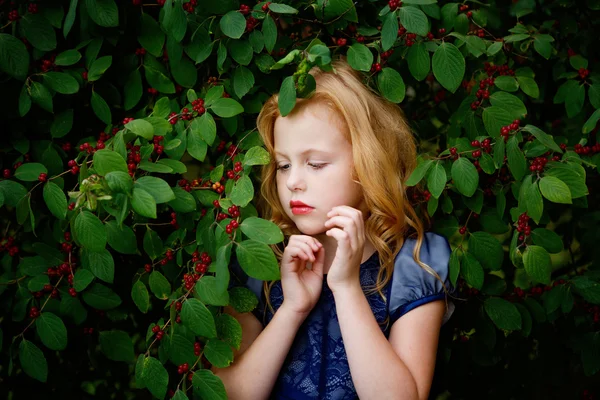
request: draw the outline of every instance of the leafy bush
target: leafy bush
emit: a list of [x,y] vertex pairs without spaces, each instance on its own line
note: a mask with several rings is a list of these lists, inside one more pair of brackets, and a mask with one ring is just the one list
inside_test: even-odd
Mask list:
[[259,166],[270,162],[254,127],[257,114],[269,94],[281,91],[280,110],[284,116],[292,110],[297,97],[308,97],[315,82],[306,73],[314,65],[328,70],[332,56],[343,53],[353,68],[363,72],[367,83],[392,102],[400,103],[419,136],[422,157],[409,182],[412,200],[433,218],[433,228],[452,242],[451,279],[459,288],[456,314],[443,329],[432,396],[447,398],[592,398],[600,368],[600,271],[598,194],[600,90],[597,37],[600,1],[492,2],[438,3],[434,0],[380,1],[321,0],[240,4],[235,0],[206,1],[160,0],[156,2],[100,0],[26,2],[18,0],[0,3],[0,67],[3,84],[0,213],[2,229],[0,291],[0,370],[4,391],[19,399],[42,390],[56,397],[159,397],[224,399],[226,389],[209,368],[229,366],[243,334],[237,321],[221,311],[225,304],[247,313],[258,301],[247,288],[229,289],[229,262],[233,250],[248,275],[265,280],[279,278],[278,265],[270,246],[284,240],[279,227],[258,217],[254,203]]

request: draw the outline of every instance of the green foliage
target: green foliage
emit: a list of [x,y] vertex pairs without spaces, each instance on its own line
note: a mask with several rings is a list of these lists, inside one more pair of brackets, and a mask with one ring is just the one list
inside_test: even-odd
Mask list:
[[[250,289],[232,286],[229,262],[233,251],[244,273],[261,281],[281,278],[272,246],[285,240],[279,227],[256,214],[260,167],[272,162],[255,129],[257,116],[266,98],[279,91],[279,112],[284,116],[292,112],[299,98],[309,98],[317,85],[308,71],[314,67],[330,71],[332,58],[342,54],[370,87],[401,108],[419,139],[419,161],[404,183],[420,216],[431,215],[435,231],[447,237],[452,247],[449,269],[457,309],[441,335],[443,386],[432,390],[449,398],[508,398],[519,392],[528,397],[578,398],[600,371],[600,287],[598,231],[600,80],[594,31],[600,19],[598,2],[502,2],[439,3],[434,0],[408,0],[393,11],[385,1],[320,0],[311,4],[295,1],[251,4],[249,13],[240,12],[238,2],[158,1],[73,0],[46,2],[4,2],[0,7],[0,73],[3,84],[3,133],[0,187],[0,305],[0,375],[11,397],[25,398],[46,389],[65,397],[137,397],[141,389],[160,399],[172,390],[175,398],[226,399],[225,386],[209,367],[228,367],[241,343],[242,326],[221,307],[228,305],[240,313],[252,312],[259,302]],[[194,376],[181,379],[175,368],[187,361]],[[564,384],[542,385],[547,376],[562,376]]]

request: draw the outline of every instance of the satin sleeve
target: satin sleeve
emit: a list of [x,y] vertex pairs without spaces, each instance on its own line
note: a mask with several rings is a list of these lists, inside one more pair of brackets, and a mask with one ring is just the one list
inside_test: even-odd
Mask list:
[[[440,277],[442,282],[419,266],[413,258],[413,250],[416,244],[416,239],[408,238],[395,258],[390,299],[390,320],[391,324],[407,313],[421,305],[434,301],[445,299],[447,295],[444,289],[443,282],[451,295],[455,290],[451,284],[449,278],[449,262],[451,251],[449,243],[445,237],[432,232],[426,232],[420,250],[420,260],[431,267]],[[454,310],[454,304],[449,300],[447,310],[444,316],[443,323],[447,322]]]

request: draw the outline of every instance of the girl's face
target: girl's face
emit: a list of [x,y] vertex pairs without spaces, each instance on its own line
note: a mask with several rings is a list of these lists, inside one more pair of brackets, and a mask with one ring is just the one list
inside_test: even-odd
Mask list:
[[[288,216],[302,233],[308,235],[317,235],[327,230],[323,224],[329,219],[326,214],[335,206],[344,205],[359,209],[365,213],[364,205],[362,201],[362,189],[360,185],[352,181],[351,174],[353,164],[352,147],[343,134],[343,124],[334,112],[322,105],[313,103],[290,116],[277,118],[274,127],[274,135],[277,169],[276,181],[279,198],[282,206]],[[309,206],[308,210],[292,209],[290,201],[299,201]]]

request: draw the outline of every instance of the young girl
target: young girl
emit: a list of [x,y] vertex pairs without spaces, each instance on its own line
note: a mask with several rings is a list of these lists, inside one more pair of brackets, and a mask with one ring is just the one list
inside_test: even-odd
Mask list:
[[427,231],[409,202],[404,183],[416,165],[416,146],[408,124],[399,107],[385,100],[363,83],[361,74],[353,70],[342,58],[331,63],[336,73],[324,72],[316,67],[310,72],[316,79],[316,92],[308,99],[299,99],[292,113],[285,117],[278,115],[278,95],[273,95],[264,105],[257,119],[258,129],[273,161],[263,169],[261,192],[264,204],[263,216],[279,225],[286,237],[285,250],[275,248],[281,266],[281,281],[267,283],[249,278],[233,259],[234,278],[254,291],[260,301],[254,313],[238,314],[229,306],[224,310],[239,320],[243,330],[242,344],[231,367],[212,370],[223,380],[229,399],[427,399],[434,371],[440,326],[452,315],[453,305],[447,298],[451,287],[448,279],[449,245],[444,237]]

